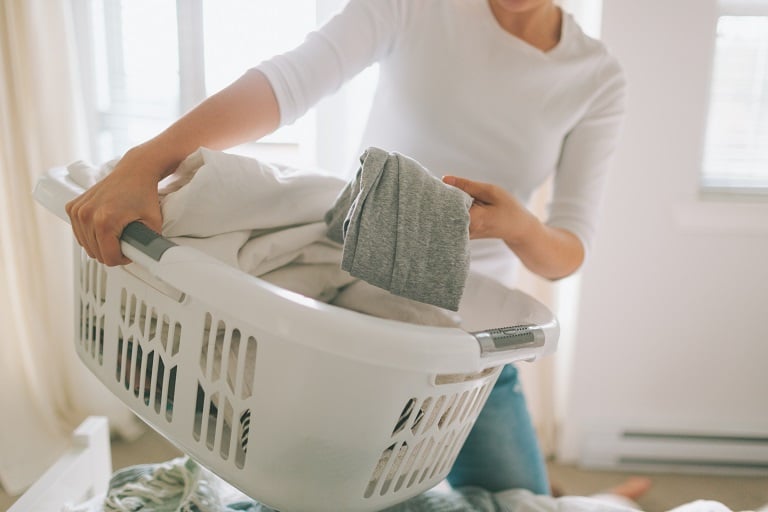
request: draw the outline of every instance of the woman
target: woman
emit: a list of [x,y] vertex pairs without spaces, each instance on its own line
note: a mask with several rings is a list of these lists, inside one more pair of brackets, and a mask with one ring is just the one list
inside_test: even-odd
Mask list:
[[[470,211],[473,269],[514,286],[517,260],[538,275],[555,280],[570,275],[583,264],[594,228],[609,157],[614,147],[623,110],[624,80],[619,66],[600,43],[585,36],[572,17],[549,0],[351,0],[344,10],[292,51],[260,64],[228,87],[206,100],[156,137],[128,151],[108,177],[66,206],[76,237],[89,255],[111,266],[128,262],[119,250],[118,237],[126,224],[138,220],[158,231],[162,225],[156,183],[174,171],[183,158],[200,146],[222,149],[260,137],[294,121],[318,101],[374,62],[380,63],[379,82],[361,147],[376,146],[411,156],[433,171],[448,175],[443,180],[466,191],[476,199]],[[545,468],[525,406],[514,366],[506,367],[448,477],[453,485],[480,485],[491,491],[522,487],[543,495],[549,491]],[[547,221],[542,223],[524,206],[533,190],[554,174],[554,191]]]

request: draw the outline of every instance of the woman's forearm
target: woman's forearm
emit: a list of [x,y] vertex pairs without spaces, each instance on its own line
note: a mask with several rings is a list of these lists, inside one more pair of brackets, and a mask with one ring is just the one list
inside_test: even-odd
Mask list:
[[531,223],[524,237],[504,240],[507,245],[530,271],[545,278],[554,280],[566,277],[577,271],[583,262],[585,255],[583,245],[577,236],[566,230],[550,226],[541,222],[534,218]]
[[279,124],[279,108],[270,84],[261,72],[252,70],[226,88],[204,101],[157,136],[129,150],[120,160],[110,174],[65,206],[71,221],[74,234],[89,256],[107,265],[125,264],[129,261],[121,252],[118,240],[125,226],[134,221],[140,221],[156,231],[161,231],[162,219],[158,195],[158,182],[175,170],[184,158],[201,146],[223,149],[251,139],[256,139],[276,129]]
[[129,152],[135,159],[141,161],[144,172],[152,172],[158,180],[170,174],[186,156],[202,146],[214,149],[225,149],[247,141],[257,139],[275,130],[279,125],[280,114],[278,104],[273,91],[266,77],[259,71],[252,69],[224,89],[208,98],[180,118],[157,136],[134,148]]

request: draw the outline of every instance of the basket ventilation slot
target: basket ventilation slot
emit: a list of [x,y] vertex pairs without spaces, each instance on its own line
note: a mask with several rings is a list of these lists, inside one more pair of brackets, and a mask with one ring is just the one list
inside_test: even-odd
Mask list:
[[94,260],[88,258],[85,252],[81,251],[79,280],[79,339],[82,352],[89,355],[93,360],[98,361],[99,365],[103,365],[104,337],[104,330],[105,314],[103,310],[103,306],[106,300],[106,292],[107,274],[104,266]]
[[411,398],[406,402],[395,423],[390,444],[383,450],[364,492],[364,497],[369,498],[377,494],[381,496],[405,490],[436,478],[442,478],[452,465],[492,387],[492,381],[468,390],[450,395],[430,396],[423,399]]
[[207,312],[199,362],[202,377],[198,382],[197,396],[193,434],[196,441],[204,441],[209,450],[217,452],[222,459],[227,460],[234,455],[234,463],[239,469],[244,467],[250,428],[250,409],[238,408],[239,401],[252,397],[257,348],[257,340],[252,336],[245,336],[239,328],[230,328],[224,320],[216,319]]
[[159,415],[164,416],[169,423],[173,420],[173,407],[175,394],[177,367],[174,360],[179,353],[182,330],[180,322],[172,320],[168,315],[161,312],[124,288],[120,292],[122,315],[118,329],[117,363],[115,377],[134,398]]

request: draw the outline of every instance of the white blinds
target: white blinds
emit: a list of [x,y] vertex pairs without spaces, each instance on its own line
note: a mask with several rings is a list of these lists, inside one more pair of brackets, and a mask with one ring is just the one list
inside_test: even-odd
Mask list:
[[768,11],[765,16],[753,15],[746,16],[722,15],[718,21],[707,135],[701,183],[703,188],[748,192],[768,193]]

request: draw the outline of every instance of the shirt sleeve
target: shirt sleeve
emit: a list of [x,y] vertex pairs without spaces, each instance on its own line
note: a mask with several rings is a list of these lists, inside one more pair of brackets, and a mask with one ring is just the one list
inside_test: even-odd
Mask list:
[[273,88],[279,105],[281,126],[291,124],[324,97],[334,92],[350,79],[370,65],[380,60],[389,53],[396,42],[398,34],[405,24],[407,4],[412,0],[350,0],[343,9],[319,29],[309,34],[303,43],[294,49],[263,62],[256,68],[266,76]]
[[588,255],[595,230],[606,177],[611,158],[618,140],[625,109],[626,84],[623,72],[615,59],[607,55],[597,74],[599,86],[583,117],[565,137],[554,180],[553,195],[549,210],[548,225],[564,229],[575,234],[581,241]]

